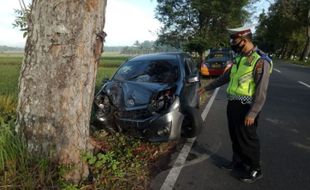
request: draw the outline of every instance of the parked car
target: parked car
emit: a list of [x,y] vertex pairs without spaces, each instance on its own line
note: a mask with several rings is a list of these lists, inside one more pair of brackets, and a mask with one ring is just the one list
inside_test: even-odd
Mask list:
[[138,56],[131,59],[122,64],[111,79],[105,82],[96,96],[94,100],[94,106],[97,126],[105,129],[111,132],[119,131],[123,132],[152,141],[165,141],[177,139],[182,136],[187,137],[194,137],[199,133],[202,126],[202,120],[198,109],[199,103],[199,96],[197,92],[200,84],[199,73],[197,68],[190,55],[183,53],[159,53],[157,54],[150,54]]
[[232,51],[229,49],[212,49],[207,57],[203,63],[201,63],[201,67],[200,71],[202,76],[218,76],[223,74],[228,68],[232,66],[233,62],[232,63],[233,56]]

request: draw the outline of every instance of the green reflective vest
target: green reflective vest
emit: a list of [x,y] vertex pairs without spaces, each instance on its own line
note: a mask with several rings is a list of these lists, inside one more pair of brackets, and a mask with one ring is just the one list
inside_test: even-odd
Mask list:
[[[254,79],[254,71],[257,61],[262,57],[255,51],[250,55],[252,56],[247,57],[237,56],[235,59],[235,63],[237,64],[233,64],[230,74],[230,80],[229,85],[227,89],[228,96],[236,96],[240,97],[242,96],[253,97],[254,94],[256,89],[256,85]],[[272,70],[272,61],[270,60],[271,67],[270,68],[270,74]]]

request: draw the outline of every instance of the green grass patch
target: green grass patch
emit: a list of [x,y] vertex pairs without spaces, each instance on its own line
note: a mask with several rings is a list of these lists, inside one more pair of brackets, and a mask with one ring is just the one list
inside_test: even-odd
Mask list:
[[127,56],[119,56],[115,57],[111,56],[103,56],[102,58],[101,56],[100,63],[99,67],[118,67],[124,62],[131,57]]
[[[18,81],[20,72],[21,64],[13,61],[12,64],[11,64],[7,62],[0,63],[0,96],[12,96],[16,99],[17,98],[18,90]],[[103,79],[106,78],[111,78],[115,72],[117,68],[118,67],[107,67],[103,66],[98,68],[96,80],[96,90],[101,84]],[[121,64],[122,63],[118,60],[111,64],[116,66]],[[2,60],[6,60],[8,59],[4,59]]]
[[11,96],[0,96],[0,123],[8,123],[13,120],[14,122],[16,117],[15,115],[16,113],[16,109],[17,103],[16,98]]
[[0,56],[0,65],[20,65],[22,63],[23,57],[4,57]]
[[9,95],[15,97],[17,97],[18,81],[21,64],[11,64],[13,65],[7,64],[0,64],[0,95]]
[[55,169],[56,167],[46,158],[41,157],[37,155],[32,155],[28,153],[26,144],[18,134],[14,130],[15,125],[15,121],[13,120],[6,122],[0,122],[0,185],[0,189],[38,189],[36,188],[45,189],[49,189],[54,186],[54,182],[58,179],[57,171]]

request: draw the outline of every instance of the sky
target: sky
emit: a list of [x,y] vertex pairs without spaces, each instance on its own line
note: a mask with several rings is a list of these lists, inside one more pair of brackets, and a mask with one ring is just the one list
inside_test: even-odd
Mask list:
[[[131,46],[136,41],[142,42],[146,40],[155,41],[157,37],[156,33],[159,31],[161,24],[155,17],[156,0],[108,0],[106,11],[106,21],[104,30],[107,34],[105,46]],[[13,9],[20,9],[19,0],[0,0],[0,45],[4,45],[16,47],[24,47],[25,43],[25,39],[22,37],[23,33],[16,28],[13,28],[12,22],[14,22],[16,15]],[[266,10],[269,3],[261,3],[254,12],[258,14],[264,7]],[[27,5],[32,0],[24,0]]]
[[[156,0],[108,0],[106,10],[106,21],[104,30],[107,34],[105,46],[131,46],[136,41],[142,42],[146,40],[155,41],[157,37],[156,33],[160,27],[160,22],[155,17]],[[12,22],[14,22],[16,15],[13,9],[20,9],[19,0],[0,0],[0,45],[4,45],[16,47],[24,47],[26,39],[23,38],[23,33],[16,28],[13,28]],[[27,5],[32,0],[24,0]]]

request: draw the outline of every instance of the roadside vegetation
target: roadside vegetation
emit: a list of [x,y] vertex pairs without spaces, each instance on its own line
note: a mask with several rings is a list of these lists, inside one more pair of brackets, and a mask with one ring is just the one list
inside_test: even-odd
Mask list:
[[[147,189],[152,175],[159,171],[158,165],[163,157],[167,157],[172,150],[176,147],[177,142],[163,143],[151,143],[147,142],[121,134],[114,135],[110,135],[103,131],[98,130],[93,133],[90,139],[91,144],[94,148],[94,152],[85,152],[81,157],[90,167],[91,171],[91,175],[89,179],[80,183],[79,185],[74,185],[64,181],[61,177],[64,175],[70,166],[60,166],[50,161],[50,159],[31,154],[27,152],[26,143],[21,140],[22,139],[15,131],[16,113],[18,86],[18,80],[22,59],[22,54],[0,54],[0,154],[0,189],[100,189]],[[115,54],[104,54],[100,62],[96,82],[96,89],[98,89],[104,78],[110,78],[116,70],[118,66],[126,60],[130,56],[123,56]]]

